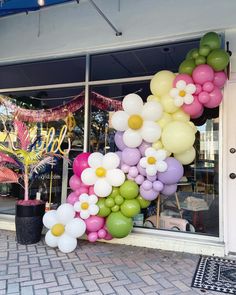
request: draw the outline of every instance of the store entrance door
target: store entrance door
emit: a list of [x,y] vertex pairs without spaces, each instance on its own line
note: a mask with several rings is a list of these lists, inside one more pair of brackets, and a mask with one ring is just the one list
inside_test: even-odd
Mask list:
[[235,231],[236,223],[236,79],[231,79],[227,84],[225,88],[224,103],[224,121],[225,123],[224,130],[226,134],[223,138],[223,146],[225,146],[223,156],[223,165],[226,165],[224,169],[223,178],[223,200],[225,209],[224,212],[224,225],[226,248],[226,253],[236,254],[236,229]]

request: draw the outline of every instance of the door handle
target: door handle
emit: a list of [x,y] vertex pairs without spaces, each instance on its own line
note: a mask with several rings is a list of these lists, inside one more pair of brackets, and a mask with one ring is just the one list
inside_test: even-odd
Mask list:
[[234,173],[230,173],[229,176],[231,179],[235,179],[236,178],[236,174]]
[[234,148],[230,148],[230,153],[232,153],[232,154],[236,152],[236,149]]

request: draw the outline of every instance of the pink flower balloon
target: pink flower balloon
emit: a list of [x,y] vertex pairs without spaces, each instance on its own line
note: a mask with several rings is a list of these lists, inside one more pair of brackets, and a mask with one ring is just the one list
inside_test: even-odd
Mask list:
[[214,77],[214,71],[210,66],[206,64],[201,64],[203,65],[199,65],[193,70],[192,77],[195,83],[203,85],[206,82],[213,81]]
[[210,94],[209,92],[210,98],[210,100],[206,103],[203,105],[208,108],[213,108],[217,107],[221,103],[223,96],[221,90],[217,87],[215,87],[213,91]]
[[203,107],[202,105],[198,100],[196,96],[194,96],[194,100],[192,104],[186,105],[188,104],[184,104],[182,107],[183,111],[190,115],[192,117],[197,116],[195,115],[199,114],[203,112]]

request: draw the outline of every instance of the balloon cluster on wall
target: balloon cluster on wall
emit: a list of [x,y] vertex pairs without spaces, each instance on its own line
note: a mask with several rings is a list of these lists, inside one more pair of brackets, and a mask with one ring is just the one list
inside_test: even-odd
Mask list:
[[[183,176],[184,171],[183,166],[191,163],[194,159],[196,153],[194,147],[196,128],[190,118],[196,118],[202,115],[204,108],[215,108],[220,104],[222,97],[221,90],[226,80],[224,70],[228,63],[228,55],[221,49],[218,35],[214,33],[207,33],[201,40],[199,49],[192,50],[181,65],[178,75],[166,70],[160,71],[153,78],[150,84],[151,94],[144,103],[141,97],[136,94],[130,94],[124,97],[122,104],[123,110],[116,111],[112,116],[111,123],[116,132],[114,139],[118,149],[116,153],[108,153],[104,155],[100,153],[82,153],[75,158],[73,165],[74,174],[69,181],[72,191],[67,199],[67,204],[63,204],[53,213],[49,212],[45,216],[45,224],[50,230],[46,237],[46,243],[50,246],[58,246],[61,251],[68,251],[75,247],[74,238],[85,232],[90,243],[100,239],[123,238],[131,232],[133,225],[133,217],[146,207],[161,194],[168,196],[176,192],[178,183]],[[61,209],[62,205],[70,208],[70,220],[64,220],[60,215],[65,212]],[[67,224],[78,219],[78,232],[69,230]],[[72,246],[66,249],[61,244],[64,236],[69,237]],[[58,235],[63,231],[62,238]]]

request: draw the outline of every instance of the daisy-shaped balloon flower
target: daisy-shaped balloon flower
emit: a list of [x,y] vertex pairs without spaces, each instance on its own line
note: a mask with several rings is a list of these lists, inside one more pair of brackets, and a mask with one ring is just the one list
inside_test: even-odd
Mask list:
[[160,119],[162,115],[163,111],[162,107],[160,103],[156,101],[150,101],[144,104],[141,97],[136,94],[128,94],[123,100],[122,104],[124,111],[116,111],[112,117],[112,124],[114,128],[119,131],[124,131],[123,140],[126,146],[133,148],[137,147],[141,144],[142,140],[144,140],[149,143],[156,142],[160,137],[161,133],[161,129],[156,121]]
[[50,230],[46,233],[45,240],[46,244],[51,247],[58,247],[61,252],[66,253],[70,253],[76,248],[77,244],[77,238],[82,236],[85,232],[86,226],[85,222],[80,218],[75,218],[76,212],[71,204],[62,204],[57,210],[53,210],[49,211],[44,215],[43,220],[43,224]]
[[193,94],[194,94],[196,90],[196,86],[195,85],[191,83],[187,84],[184,80],[180,80],[176,83],[176,87],[171,89],[170,94],[171,97],[173,97],[175,105],[178,107],[180,107],[184,104],[192,104],[192,103],[194,100]]
[[145,150],[145,157],[143,157],[140,161],[140,166],[146,170],[146,174],[150,176],[154,176],[158,173],[156,172],[162,172],[166,171],[168,167],[166,161],[165,163],[166,156],[167,158],[167,153],[164,149],[156,150],[154,148],[150,147]]
[[104,155],[100,154],[102,153],[95,152],[90,155],[88,159],[88,163],[90,167],[85,169],[81,174],[81,178],[84,184],[89,185],[94,185],[94,191],[97,196],[101,197],[105,197],[110,194],[112,190],[112,186],[118,187],[124,183],[125,179],[125,175],[122,170],[117,168],[120,163],[120,159],[117,154],[111,152]]
[[87,219],[88,218],[92,215],[96,215],[99,211],[99,207],[96,204],[98,200],[97,196],[95,195],[89,195],[85,193],[83,194],[81,194],[78,201],[74,204],[74,207],[75,211],[80,213],[80,217],[83,219]]

